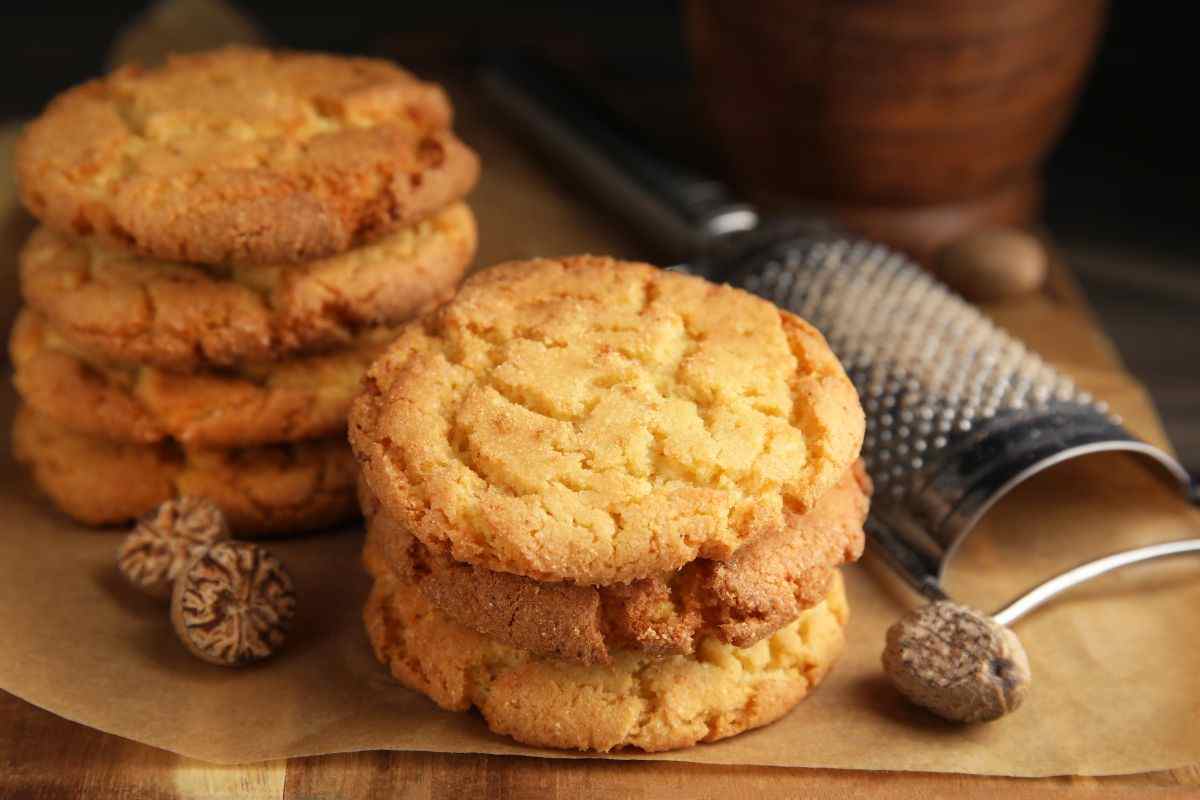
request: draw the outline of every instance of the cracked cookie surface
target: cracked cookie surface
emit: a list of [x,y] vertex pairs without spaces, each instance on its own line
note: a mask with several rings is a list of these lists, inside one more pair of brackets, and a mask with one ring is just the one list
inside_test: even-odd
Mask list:
[[835,575],[826,598],[773,635],[746,649],[706,639],[692,656],[657,657],[629,652],[618,653],[610,665],[590,666],[537,656],[493,641],[449,619],[430,605],[418,589],[395,575],[382,574],[377,576],[363,616],[377,656],[402,683],[423,693],[446,710],[464,711],[476,706],[491,729],[528,745],[605,752],[629,746],[650,752],[675,749],[724,738],[773,722],[788,712],[822,680],[843,649],[848,611],[840,575]]
[[478,157],[449,131],[452,111],[444,91],[383,60],[231,47],[206,53],[171,56],[163,67],[146,70],[128,67],[60,94],[24,131],[14,159],[22,200],[35,216],[59,231],[82,236],[93,235],[113,246],[145,256],[201,263],[265,263],[306,261],[342,252],[423,217],[465,196],[478,177]]
[[434,607],[455,622],[515,648],[583,663],[610,663],[618,649],[661,654],[691,654],[707,636],[740,647],[750,646],[792,621],[825,596],[837,567],[861,556],[871,484],[860,462],[807,513],[795,514],[788,529],[750,542],[725,563],[698,559],[669,575],[610,586],[590,587],[565,582],[547,583],[453,561],[443,552],[431,551],[385,514],[360,481],[360,501],[369,529],[363,556],[370,572],[381,575],[390,570],[414,584]]
[[30,468],[35,482],[60,510],[83,524],[100,526],[126,523],[154,509],[163,502],[183,494],[210,498],[225,514],[233,532],[243,538],[295,533],[327,527],[357,518],[354,458],[341,437],[311,440],[299,443],[229,449],[182,448],[172,443],[144,445],[113,442],[76,433],[21,405],[13,423],[12,444],[15,458]]
[[336,351],[218,372],[176,373],[134,364],[109,364],[91,359],[75,351],[37,312],[25,310],[18,316],[9,342],[15,385],[23,400],[32,408],[78,433],[119,441],[147,444],[172,438],[188,446],[237,447],[344,435],[349,407],[367,368],[395,337],[396,328],[373,328],[360,333],[349,347]]
[[786,528],[787,512],[806,512],[857,459],[865,423],[855,390],[821,335],[807,323],[746,292],[639,264],[586,256],[503,264],[472,276],[454,300],[407,329],[368,373],[350,416],[349,435],[371,493],[410,533],[430,547],[446,549],[455,560],[542,580],[571,580],[585,585],[624,582],[675,570],[696,558],[727,559],[745,543]]
[[105,248],[92,239],[77,239],[42,227],[35,231],[21,253],[21,284],[25,301],[48,319],[75,348],[108,361],[143,363],[177,371],[227,367],[347,345],[364,327],[402,322],[450,298],[474,256],[477,240],[474,216],[459,202],[426,219],[350,252],[300,265],[205,266],[148,259]]

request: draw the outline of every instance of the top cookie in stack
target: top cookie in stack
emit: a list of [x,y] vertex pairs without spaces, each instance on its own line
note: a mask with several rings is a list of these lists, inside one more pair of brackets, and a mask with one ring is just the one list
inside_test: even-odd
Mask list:
[[25,308],[14,329],[11,347],[17,387],[25,401],[14,430],[14,447],[58,506],[85,523],[115,523],[139,514],[175,493],[203,493],[218,501],[242,534],[281,533],[338,522],[355,513],[351,459],[344,441],[345,416],[359,377],[402,323],[451,297],[475,253],[475,220],[462,200],[478,179],[479,159],[451,132],[452,108],[442,89],[382,60],[234,48],[174,58],[156,70],[124,69],[66,92],[30,124],[17,148],[16,167],[22,200],[43,225],[31,237],[20,258]]
[[740,290],[634,263],[581,257],[498,265],[474,276],[453,301],[409,327],[369,371],[351,413],[350,438],[361,466],[361,494],[370,529],[365,558],[376,584],[365,615],[377,653],[400,679],[451,709],[477,705],[492,728],[533,744],[599,750],[629,745],[655,751],[729,736],[785,714],[822,676],[841,648],[846,611],[837,566],[860,555],[870,486],[857,461],[865,423],[855,390],[820,334],[802,320]]

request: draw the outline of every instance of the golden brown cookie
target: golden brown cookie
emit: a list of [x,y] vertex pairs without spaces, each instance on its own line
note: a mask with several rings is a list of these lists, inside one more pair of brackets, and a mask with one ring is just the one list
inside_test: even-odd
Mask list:
[[233,47],[199,54],[175,56],[155,69],[125,68],[62,93],[28,126],[17,148],[15,160],[22,200],[33,214],[60,232],[98,238],[115,247],[146,256],[199,263],[267,263],[308,261],[342,252],[423,217],[463,197],[478,179],[478,157],[450,133],[451,107],[443,91],[386,61]]
[[609,586],[593,587],[564,582],[546,583],[455,561],[424,546],[384,513],[360,483],[360,501],[367,519],[368,534],[363,556],[371,573],[380,574],[390,570],[416,585],[431,604],[452,620],[511,647],[585,663],[609,663],[616,650],[634,650],[662,654],[690,654],[707,637],[746,648],[789,623],[825,596],[838,565],[861,556],[870,485],[860,461],[810,512],[794,515],[790,528],[752,541],[725,563],[699,559],[668,575]]
[[25,310],[18,318],[9,341],[16,388],[28,406],[77,432],[106,439],[145,444],[173,438],[187,445],[207,447],[238,447],[344,435],[348,410],[365,370],[396,336],[397,329],[388,327],[367,329],[346,349],[277,362],[266,362],[223,372],[175,373],[152,367],[100,363],[77,352],[36,312]]
[[104,248],[91,239],[76,239],[41,227],[31,236],[21,255],[22,290],[27,304],[45,315],[72,345],[103,360],[148,364],[178,371],[233,366],[347,345],[364,327],[401,322],[450,298],[474,255],[477,240],[474,216],[464,204],[456,204],[427,219],[345,254],[300,265],[221,267],[155,261]]
[[172,443],[145,445],[117,443],[77,434],[22,405],[15,418],[13,432],[13,455],[32,470],[34,481],[64,513],[87,525],[109,525],[127,522],[155,508],[159,503],[182,494],[208,497],[226,514],[234,534],[247,538],[315,530],[351,520],[359,516],[355,497],[353,456],[340,437],[291,444],[231,449],[184,449]]
[[772,722],[787,713],[822,680],[843,649],[848,611],[840,575],[835,576],[826,598],[789,625],[747,649],[706,639],[692,656],[675,655],[663,658],[629,652],[618,653],[610,665],[592,666],[541,657],[496,642],[454,622],[433,608],[418,589],[397,576],[378,575],[364,617],[376,655],[402,683],[429,696],[444,709],[462,711],[477,706],[490,729],[530,745],[604,752],[627,746],[657,752],[725,738]]
[[744,543],[786,528],[788,511],[807,511],[858,457],[865,423],[855,390],[821,335],[807,323],[746,292],[642,264],[585,256],[504,264],[470,277],[454,300],[409,328],[369,371],[350,415],[350,437],[367,483],[387,512],[429,547],[447,549],[454,560],[534,578],[592,584],[623,582],[675,570],[696,558],[727,560]]

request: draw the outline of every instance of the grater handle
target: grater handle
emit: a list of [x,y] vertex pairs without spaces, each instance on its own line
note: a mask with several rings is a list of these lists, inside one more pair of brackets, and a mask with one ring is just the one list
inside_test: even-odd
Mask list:
[[1132,565],[1163,558],[1200,553],[1200,539],[1193,538],[1166,542],[1120,552],[1082,564],[1036,586],[992,615],[998,623],[1007,626],[1039,607],[1060,593],[1105,574]]
[[512,54],[489,59],[482,68],[481,81],[489,96],[536,144],[622,217],[632,223],[674,259],[686,259],[703,252],[727,235],[751,230],[759,224],[759,214],[751,204],[739,201],[724,184],[664,159],[643,143],[606,109],[593,102],[554,67],[543,62]]

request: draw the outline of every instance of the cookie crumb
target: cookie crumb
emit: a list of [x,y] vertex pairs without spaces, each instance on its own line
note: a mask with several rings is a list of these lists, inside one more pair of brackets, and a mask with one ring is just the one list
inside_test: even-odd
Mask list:
[[264,549],[248,542],[222,541],[203,551],[191,560],[176,580],[171,602],[171,619],[177,634],[189,651],[204,661],[222,666],[241,666],[269,657],[284,643],[295,609],[295,595],[291,578],[280,561]]
[[162,503],[153,511],[139,519],[133,530],[122,543],[117,554],[117,564],[121,573],[135,587],[149,595],[163,599],[170,598],[176,576],[191,559],[217,541],[229,538],[230,530],[225,516],[219,508],[208,499],[194,496],[182,496]]
[[998,719],[1019,707],[1027,693],[1031,680],[1030,666],[1024,648],[1014,633],[985,614],[948,601],[939,601],[911,611],[889,629],[883,659],[884,668],[896,688],[910,700],[949,720],[965,722],[983,722]]

